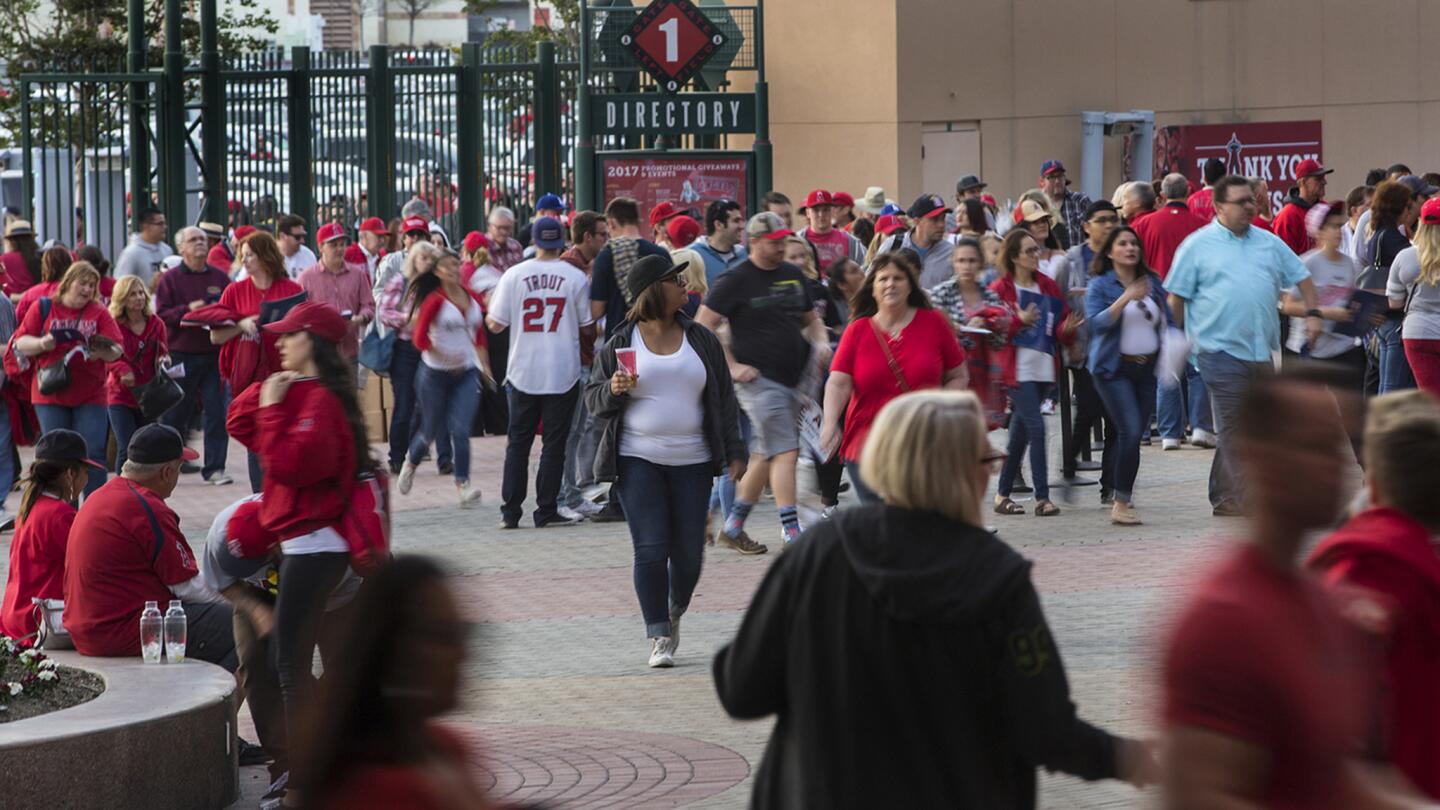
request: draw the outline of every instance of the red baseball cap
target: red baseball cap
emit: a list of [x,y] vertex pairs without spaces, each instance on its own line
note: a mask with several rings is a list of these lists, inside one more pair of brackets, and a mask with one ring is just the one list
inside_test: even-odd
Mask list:
[[837,207],[853,207],[855,204],[854,198],[849,194],[844,192],[835,192],[832,196],[833,205]]
[[278,536],[266,530],[262,525],[260,519],[261,502],[257,500],[241,504],[233,513],[226,525],[226,548],[232,556],[243,559],[251,559],[267,556],[279,542]]
[[[830,192],[822,189],[811,190],[800,209],[802,210],[817,206],[834,206],[835,202]],[[853,198],[851,203],[853,206]]]
[[250,235],[256,232],[258,230],[253,226],[247,225],[243,225],[236,228],[234,232],[234,237],[236,242],[241,241]]
[[296,305],[281,320],[263,325],[264,330],[277,334],[288,334],[304,331],[337,343],[346,336],[348,329],[348,323],[333,306],[315,301],[306,301]]
[[1326,169],[1317,161],[1313,159],[1305,159],[1295,166],[1294,177],[1298,180],[1302,178],[1328,174],[1333,172],[1333,169]]
[[319,228],[317,232],[317,244],[323,244],[340,239],[349,239],[343,227],[337,223],[327,223]]
[[881,216],[876,223],[876,231],[887,235],[892,234],[898,231],[905,230],[906,226],[896,215],[890,214]]
[[670,219],[666,225],[666,231],[674,248],[678,249],[688,246],[696,240],[700,234],[700,225],[695,219],[687,215],[679,215]]
[[1434,225],[1440,223],[1440,196],[1426,201],[1422,206],[1420,217],[1422,223]]
[[464,249],[467,254],[473,253],[481,247],[490,248],[490,241],[486,236],[478,231],[471,231],[464,237],[463,244]]
[[408,234],[414,232],[421,232],[428,238],[430,232],[428,220],[421,216],[411,216],[403,220],[402,225],[402,234]]
[[345,262],[351,264],[366,265],[367,261],[365,253],[358,244],[351,244],[346,249],[343,257]]
[[991,194],[986,193],[981,195],[981,200],[986,206],[997,207],[998,203],[995,197]]
[[652,228],[657,226],[671,218],[684,212],[678,209],[669,201],[662,201],[654,207],[650,213],[650,223]]
[[359,232],[367,232],[383,236],[388,235],[388,231],[383,220],[378,217],[371,217],[364,220],[359,227]]

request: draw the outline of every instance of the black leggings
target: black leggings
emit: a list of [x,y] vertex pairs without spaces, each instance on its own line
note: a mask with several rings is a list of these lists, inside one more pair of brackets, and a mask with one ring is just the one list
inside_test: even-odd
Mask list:
[[310,554],[284,555],[280,565],[275,614],[274,640],[275,670],[282,697],[288,738],[293,740],[313,685],[313,658],[319,629],[327,600],[351,563],[348,552],[323,552]]

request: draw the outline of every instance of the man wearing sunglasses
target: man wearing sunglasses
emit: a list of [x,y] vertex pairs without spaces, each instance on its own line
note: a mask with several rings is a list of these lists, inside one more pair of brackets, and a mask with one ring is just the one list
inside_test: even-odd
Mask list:
[[1316,288],[1308,269],[1282,239],[1252,225],[1257,209],[1255,196],[1246,178],[1231,175],[1221,178],[1214,187],[1215,221],[1189,236],[1180,247],[1166,280],[1170,304],[1177,326],[1182,327],[1193,344],[1192,357],[1211,396],[1218,445],[1212,465],[1209,486],[1209,498],[1216,516],[1240,516],[1245,489],[1242,473],[1232,462],[1232,433],[1240,404],[1253,382],[1274,372],[1272,355],[1280,350],[1277,311],[1281,292],[1295,286],[1305,302],[1307,341],[1312,347],[1323,329]]
[[317,255],[304,244],[308,234],[304,218],[291,214],[287,214],[278,218],[276,224],[276,236],[283,258],[286,271],[291,279],[297,279],[299,274],[318,263]]

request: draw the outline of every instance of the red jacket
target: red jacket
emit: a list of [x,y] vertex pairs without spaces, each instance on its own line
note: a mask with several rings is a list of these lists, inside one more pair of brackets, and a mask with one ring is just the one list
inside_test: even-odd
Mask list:
[[[1069,345],[1074,342],[1075,337],[1074,333],[1066,334],[1062,327],[1070,313],[1066,298],[1055,281],[1037,271],[1034,275],[1035,285],[1044,295],[1058,299],[1063,303],[1056,329],[1056,338],[1062,345]],[[1001,275],[990,287],[1017,315],[1011,319],[1009,337],[1013,339],[1016,334],[1026,327],[1018,316],[1018,291],[1013,278]],[[997,353],[996,360],[1004,369],[1003,377],[1006,386],[1012,387],[1016,386],[1016,358],[1014,344],[1008,344],[1003,351]],[[1060,363],[1057,355],[1056,364]]]
[[1305,221],[1310,205],[1301,205],[1297,197],[1292,196],[1271,222],[1269,230],[1279,237],[1298,255],[1306,253],[1314,247],[1314,242],[1307,230]]
[[[272,367],[262,341],[246,339],[242,334],[222,345],[220,355],[220,372],[232,391],[243,391],[254,383],[264,380],[269,373],[278,369],[278,363]],[[182,316],[181,326],[192,327],[217,328],[236,324],[245,317],[228,305],[216,303],[203,306]]]
[[1168,203],[1160,210],[1136,223],[1132,226],[1141,240],[1146,264],[1160,276],[1161,280],[1165,278],[1177,250],[1186,237],[1206,224],[1204,220],[1192,214],[1185,203],[1176,201]]
[[1384,741],[1390,758],[1417,786],[1433,798],[1440,798],[1440,691],[1435,686],[1440,683],[1440,549],[1424,526],[1404,513],[1388,508],[1373,508],[1356,516],[1319,544],[1306,562],[1341,599],[1342,613],[1372,636],[1382,662],[1376,692]]
[[282,541],[338,524],[345,512],[357,477],[354,441],[346,415],[338,398],[312,377],[293,382],[281,403],[265,408],[258,406],[262,383],[253,384],[231,403],[226,421],[229,434],[259,456],[264,473],[260,525]]

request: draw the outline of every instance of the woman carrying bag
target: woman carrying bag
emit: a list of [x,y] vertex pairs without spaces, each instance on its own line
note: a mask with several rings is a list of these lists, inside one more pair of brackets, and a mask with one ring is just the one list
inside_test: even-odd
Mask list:
[[122,357],[110,365],[107,386],[109,416],[117,447],[115,473],[119,475],[127,456],[127,449],[130,438],[137,429],[158,419],[159,414],[146,416],[133,390],[148,384],[155,378],[168,353],[166,324],[151,310],[151,299],[143,281],[137,276],[126,276],[117,283],[109,308],[122,336]]
[[735,481],[743,475],[749,452],[740,439],[735,393],[721,344],[714,334],[681,312],[688,300],[682,265],[674,265],[669,257],[651,255],[638,260],[625,279],[633,303],[626,320],[598,352],[584,394],[600,437],[594,468],[598,481],[615,482],[634,546],[634,582],[651,648],[649,667],[670,667],[679,641],[679,620],[687,609],[700,575],[712,478],[726,469]]

